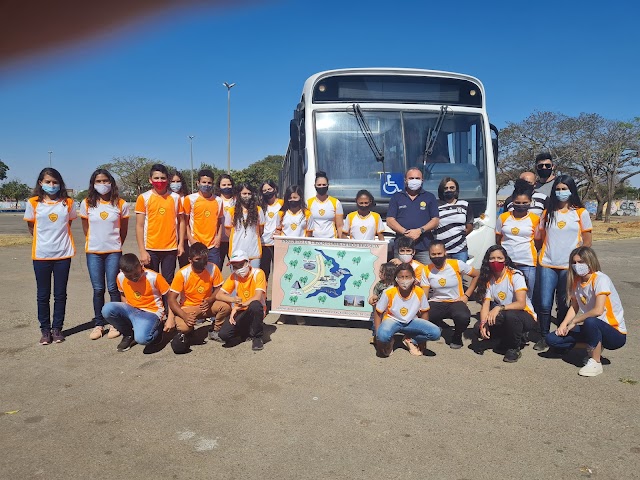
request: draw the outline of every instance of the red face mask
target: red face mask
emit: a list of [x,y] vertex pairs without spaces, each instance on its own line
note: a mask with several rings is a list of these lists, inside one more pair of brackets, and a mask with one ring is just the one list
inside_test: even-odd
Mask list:
[[489,261],[489,266],[492,272],[497,275],[501,274],[504,269],[505,265],[505,261]]
[[161,181],[153,181],[151,182],[153,186],[156,190],[161,192],[165,190],[167,188],[168,182],[169,181],[163,180]]

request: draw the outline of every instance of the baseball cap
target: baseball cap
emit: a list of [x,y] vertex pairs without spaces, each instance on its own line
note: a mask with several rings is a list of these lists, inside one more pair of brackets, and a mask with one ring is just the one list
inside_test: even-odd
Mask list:
[[249,259],[248,255],[242,250],[235,250],[229,260],[231,264],[232,263],[244,261],[248,261]]

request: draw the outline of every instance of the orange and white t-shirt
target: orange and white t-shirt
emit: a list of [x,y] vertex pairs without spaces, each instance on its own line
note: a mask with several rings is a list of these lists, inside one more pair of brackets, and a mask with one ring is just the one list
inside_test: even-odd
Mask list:
[[310,216],[309,210],[304,210],[300,209],[297,213],[292,213],[289,209],[285,212],[279,211],[280,221],[279,221],[283,236],[292,237],[304,237],[306,232]]
[[78,217],[77,216],[73,200],[69,198],[52,202],[48,201],[39,202],[37,197],[30,197],[26,203],[25,213],[23,219],[34,224],[32,247],[32,260],[56,260],[69,258],[75,256],[75,248],[69,222]]
[[171,284],[171,290],[179,294],[181,299],[181,305],[186,306],[199,306],[205,298],[211,296],[213,289],[223,285],[223,278],[220,270],[215,264],[208,262],[203,271],[199,273],[194,271],[191,264],[186,265],[177,272]]
[[84,219],[88,219],[88,229],[85,244],[85,252],[96,254],[118,252],[122,251],[122,246],[120,234],[120,228],[122,219],[126,219],[130,216],[128,203],[119,197],[117,205],[98,199],[95,207],[90,207],[87,198],[81,202],[79,216]]
[[596,299],[598,295],[606,295],[605,309],[602,315],[598,316],[599,319],[607,323],[623,334],[627,333],[626,325],[624,319],[624,311],[618,294],[610,278],[605,274],[601,272],[594,272],[586,283],[578,282],[575,288],[575,296],[579,309],[580,314],[587,312],[595,307]]
[[262,252],[262,247],[258,232],[259,226],[263,226],[265,222],[264,215],[262,209],[258,205],[258,225],[245,226],[244,222],[246,221],[248,214],[243,207],[243,216],[239,223],[234,225],[234,219],[235,207],[231,207],[225,215],[225,227],[229,232],[229,259],[235,250],[242,250],[248,255],[249,259],[260,259]]
[[377,212],[371,212],[365,217],[360,216],[357,211],[355,211],[348,214],[346,217],[343,228],[343,233],[348,234],[350,238],[360,240],[373,240],[377,238],[377,234],[384,232],[384,224],[380,216]]
[[312,236],[316,238],[337,238],[337,231],[335,225],[335,220],[337,216],[343,216],[343,208],[340,201],[333,197],[329,196],[323,203],[316,196],[309,199],[307,203],[307,209],[311,212],[308,230],[313,232]]
[[[244,303],[255,295],[258,290],[262,290],[265,294],[262,299],[262,305],[266,312],[266,305],[265,301],[267,289],[267,283],[264,271],[258,268],[250,267],[250,271],[245,278],[240,278],[233,272],[225,281],[221,288],[223,292],[231,296],[237,296],[241,298]],[[239,310],[243,310],[248,307],[238,307]]]
[[[515,292],[522,290],[528,291],[528,289],[524,275],[517,270],[512,270],[505,266],[502,276],[497,281],[491,280],[487,283],[487,287],[485,296],[485,300],[489,300],[497,305],[509,305],[515,301]],[[529,297],[525,295],[526,304],[524,310],[530,314],[534,319],[538,319],[534,311]]]
[[473,273],[475,269],[465,262],[454,259],[447,259],[440,270],[433,264],[424,266],[420,280],[420,285],[423,286],[429,285],[432,294],[431,301],[436,302],[451,302],[459,300],[464,293],[461,274],[469,275]]
[[273,238],[275,231],[278,227],[280,218],[279,213],[283,205],[283,199],[276,199],[274,203],[270,205],[267,205],[264,211],[265,221],[262,237],[262,244],[265,246],[273,246],[275,242]]
[[223,221],[223,209],[217,198],[213,195],[208,198],[204,197],[199,191],[184,197],[183,205],[184,209],[184,213],[187,217],[190,230],[192,235],[196,242],[201,242],[208,248],[213,247],[215,236],[219,227]]
[[160,318],[164,315],[164,308],[163,297],[170,289],[169,285],[161,274],[149,269],[144,269],[144,273],[137,282],[133,282],[125,277],[124,273],[120,272],[117,277],[118,290],[125,296],[127,303],[136,308],[155,314]]
[[496,225],[496,234],[501,236],[501,244],[505,249],[511,259],[515,264],[533,266],[537,266],[537,252],[534,242],[534,237],[540,221],[540,217],[532,213],[528,213],[521,218],[517,218],[510,212],[505,212],[499,216]]
[[582,245],[582,233],[592,231],[592,223],[588,211],[584,208],[572,209],[564,211],[555,211],[554,220],[549,226],[545,228],[545,218],[547,214],[546,210],[544,211],[539,224],[539,230],[546,229],[545,239],[540,254],[540,264],[545,267],[564,269],[568,269],[569,263],[569,257],[572,250]]
[[171,192],[164,195],[159,195],[152,189],[138,196],[135,207],[136,214],[145,214],[144,231],[144,239],[145,249],[149,250],[164,251],[176,250],[178,247],[178,234],[177,230],[179,215],[183,214],[181,198],[178,194]]
[[423,270],[425,267],[423,264],[414,259],[410,262],[410,264],[414,270],[415,278],[419,280],[421,279],[423,274]]
[[[235,196],[228,199],[222,196],[219,196],[215,198],[222,207],[223,213],[224,220],[228,216],[229,209],[235,206]],[[221,238],[221,242],[229,242],[229,235],[223,224]]]
[[391,319],[404,324],[408,323],[416,318],[419,313],[427,311],[430,309],[426,293],[419,287],[414,287],[407,297],[403,297],[397,286],[390,287],[383,291],[376,305],[376,311],[382,315],[382,320]]

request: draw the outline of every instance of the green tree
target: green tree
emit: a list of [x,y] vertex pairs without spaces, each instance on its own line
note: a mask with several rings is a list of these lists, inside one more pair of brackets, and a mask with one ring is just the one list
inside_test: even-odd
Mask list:
[[7,172],[10,168],[4,162],[0,160],[0,181],[3,180],[5,180],[7,177]]
[[31,192],[31,188],[27,185],[22,183],[18,180],[12,180],[5,183],[0,187],[0,196],[8,199],[15,202],[16,208],[18,207],[18,202],[26,199],[30,196]]
[[[99,168],[104,168],[110,171],[117,179],[120,195],[127,200],[132,201],[140,194],[149,189],[150,189],[149,178],[150,169],[153,164],[162,162],[144,157],[130,156],[125,157],[114,157],[111,162],[100,165]],[[176,170],[171,165],[164,164],[169,171]]]
[[77,201],[81,202],[88,197],[88,190],[81,190],[75,195],[74,199]]
[[255,188],[259,188],[261,183],[266,180],[272,180],[277,183],[279,178],[280,171],[282,170],[283,156],[281,155],[269,155],[264,158],[250,165],[244,169],[238,171],[232,170],[231,174],[236,183],[248,183]]

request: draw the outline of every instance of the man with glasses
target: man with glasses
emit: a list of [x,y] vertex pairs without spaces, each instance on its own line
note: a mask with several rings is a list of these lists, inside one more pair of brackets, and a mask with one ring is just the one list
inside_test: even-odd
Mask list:
[[555,178],[555,164],[554,166],[551,153],[547,152],[543,152],[536,156],[536,171],[538,176],[538,180],[535,185],[535,191],[545,194],[548,198],[552,193],[552,188]]
[[387,224],[396,234],[396,238],[403,236],[413,239],[415,251],[414,259],[423,264],[430,264],[429,253],[429,246],[433,238],[433,231],[439,226],[439,218],[438,203],[436,197],[422,188],[423,182],[423,175],[420,169],[413,167],[408,170],[405,175],[405,190],[395,193],[390,199],[387,217]]

